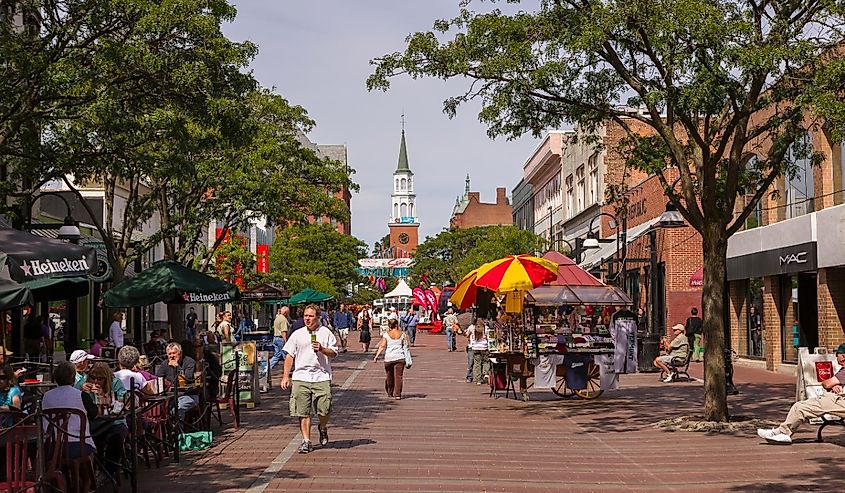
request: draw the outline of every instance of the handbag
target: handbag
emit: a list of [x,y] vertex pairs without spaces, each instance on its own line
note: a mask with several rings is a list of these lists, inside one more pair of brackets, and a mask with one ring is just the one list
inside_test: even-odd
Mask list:
[[410,349],[407,343],[407,339],[405,339],[405,335],[403,333],[403,353],[405,361],[405,368],[410,369],[412,365],[412,358],[411,354]]
[[180,451],[204,450],[210,447],[212,443],[212,431],[198,431],[200,432],[180,433],[178,437],[178,445]]

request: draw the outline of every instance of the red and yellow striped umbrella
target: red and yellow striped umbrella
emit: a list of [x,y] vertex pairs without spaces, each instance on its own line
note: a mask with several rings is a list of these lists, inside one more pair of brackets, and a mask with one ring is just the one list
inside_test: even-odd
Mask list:
[[475,269],[462,278],[456,286],[455,290],[448,300],[461,309],[466,309],[473,305],[476,301],[477,287],[475,282],[478,269]]
[[557,278],[558,266],[555,262],[531,255],[524,254],[520,255],[513,255],[485,264],[477,269],[475,282],[477,286],[486,288],[501,293],[519,290],[527,291]]

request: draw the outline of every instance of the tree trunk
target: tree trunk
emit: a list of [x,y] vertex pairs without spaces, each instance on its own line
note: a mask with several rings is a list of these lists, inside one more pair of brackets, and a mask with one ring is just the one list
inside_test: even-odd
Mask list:
[[704,252],[704,269],[702,303],[702,313],[704,329],[704,420],[724,422],[729,419],[726,390],[724,350],[725,346],[724,315],[726,308],[724,304],[724,295],[726,271],[726,260],[727,240],[724,229],[719,223],[705,225],[705,230],[702,236]]

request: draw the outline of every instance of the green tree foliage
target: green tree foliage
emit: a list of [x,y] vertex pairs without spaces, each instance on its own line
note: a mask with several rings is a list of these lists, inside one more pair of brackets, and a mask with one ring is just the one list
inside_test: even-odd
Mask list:
[[213,275],[230,283],[235,283],[239,278],[241,281],[240,289],[249,289],[261,283],[262,278],[262,274],[256,273],[256,256],[250,251],[245,242],[237,241],[222,242],[215,253]]
[[358,259],[366,256],[366,244],[356,238],[342,234],[327,224],[306,224],[293,226],[283,229],[270,249],[270,275],[276,284],[286,287],[292,294],[308,287],[330,294],[338,298],[343,298],[349,283],[356,284],[362,280],[355,271]]
[[[492,7],[484,12],[471,11],[466,0],[456,18],[436,21],[433,31],[409,35],[406,49],[375,60],[375,71],[368,81],[368,87],[386,89],[392,76],[404,73],[412,77],[465,78],[472,83],[466,91],[445,101],[444,112],[453,116],[460,105],[476,98],[484,105],[478,117],[489,126],[489,135],[514,137],[576,122],[589,131],[610,120],[629,132],[633,165],[658,175],[669,198],[702,237],[704,250],[703,318],[706,346],[704,414],[707,420],[728,420],[724,378],[723,290],[727,238],[740,229],[760,198],[766,194],[779,176],[795,174],[795,164],[785,157],[806,125],[814,125],[813,102],[836,125],[842,125],[843,67],[840,56],[843,39],[843,3],[835,0],[785,1],[717,0],[542,0],[535,10],[506,14]],[[682,176],[677,190],[666,181],[664,168],[675,166]],[[653,137],[644,138],[630,126],[631,120],[651,130]],[[763,154],[752,171],[745,168],[749,153]],[[747,204],[736,202],[740,196],[753,196]],[[634,112],[619,106],[624,103],[642,111]]]
[[413,278],[419,280],[425,275],[427,282],[436,283],[456,282],[469,272],[485,263],[513,254],[533,253],[542,249],[545,243],[544,239],[528,231],[522,230],[514,226],[486,226],[466,229],[455,229],[444,231],[433,237],[427,237],[425,241],[419,245],[415,254],[415,262],[411,270]]

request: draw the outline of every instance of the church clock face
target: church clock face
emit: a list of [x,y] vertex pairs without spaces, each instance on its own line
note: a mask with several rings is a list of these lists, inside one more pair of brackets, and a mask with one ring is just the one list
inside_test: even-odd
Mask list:
[[401,233],[398,237],[399,242],[402,244],[407,244],[409,241],[409,235],[406,233]]

